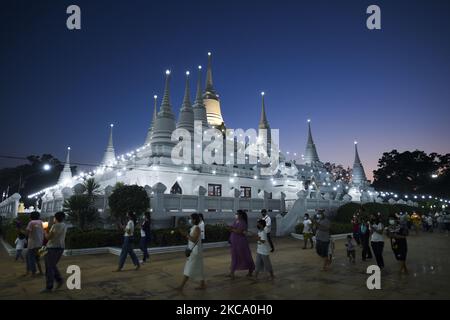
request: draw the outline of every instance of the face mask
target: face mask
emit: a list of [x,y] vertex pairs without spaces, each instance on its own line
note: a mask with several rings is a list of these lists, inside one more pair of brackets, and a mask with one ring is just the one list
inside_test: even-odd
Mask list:
[[389,224],[391,225],[395,225],[395,220],[389,220]]
[[319,220],[323,218],[322,217],[321,215],[317,215],[317,219]]
[[309,218],[308,217],[304,217],[304,220],[308,220]]

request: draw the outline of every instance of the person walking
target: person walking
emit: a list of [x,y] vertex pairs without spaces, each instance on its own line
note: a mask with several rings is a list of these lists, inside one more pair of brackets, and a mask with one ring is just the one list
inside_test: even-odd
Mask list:
[[201,219],[199,214],[194,213],[190,217],[189,223],[192,225],[189,234],[185,235],[188,242],[187,256],[189,254],[188,258],[185,264],[183,273],[184,275],[181,285],[176,290],[182,291],[189,279],[200,281],[200,286],[195,289],[202,290],[206,289],[205,279],[204,275],[203,256],[203,252],[201,234],[201,230],[199,226]]
[[246,235],[248,231],[248,220],[246,212],[242,210],[238,210],[235,217],[235,221],[230,228],[230,232],[231,232],[229,241],[231,246],[231,261],[230,276],[233,280],[235,277],[235,271],[240,270],[248,270],[247,276],[251,277],[255,268],[255,265],[252,256],[247,237]]
[[383,235],[384,227],[381,221],[380,216],[372,216],[370,224],[371,232],[371,245],[377,264],[381,270],[384,268],[383,250],[384,246],[384,239]]
[[370,247],[370,229],[368,221],[361,221],[360,226],[360,237],[362,250],[361,255],[362,253],[362,261],[366,261],[368,259],[372,259],[372,253]]
[[416,235],[420,234],[419,233],[421,221],[421,217],[415,212],[414,211],[411,217],[412,225],[415,231]]
[[44,231],[42,219],[41,221],[39,212],[35,211],[30,213],[30,217],[31,221],[27,225],[26,229],[28,236],[28,242],[26,258],[27,270],[26,274],[31,273],[32,277],[36,275],[36,265],[40,275],[43,274],[39,256],[38,251],[42,246],[44,242]]
[[265,221],[266,223],[266,227],[267,238],[271,248],[271,252],[274,252],[274,246],[271,237],[271,227],[272,225],[270,216],[268,214],[266,209],[262,209],[261,212],[262,217]]
[[355,252],[355,246],[353,242],[352,237],[351,235],[347,235],[347,241],[345,245],[346,246],[347,256],[349,258],[349,262],[354,264],[356,255]]
[[331,265],[331,261],[329,256],[330,236],[330,232],[331,222],[325,214],[323,210],[320,210],[316,217],[314,224],[316,225],[316,251],[319,256],[323,259],[323,266],[322,271],[328,271],[329,266]]
[[270,255],[269,246],[267,235],[266,221],[262,219],[257,222],[258,235],[257,246],[256,266],[255,273],[255,278],[257,279],[260,272],[263,271],[268,272],[272,281],[274,279],[274,275],[272,266],[269,255]]
[[438,229],[440,233],[444,233],[446,228],[445,227],[445,221],[444,223],[445,216],[445,212],[442,212],[437,218]]
[[352,227],[353,237],[355,240],[357,245],[359,246],[361,245],[360,238],[359,230],[360,226],[359,216],[359,212],[356,214],[355,214],[351,220]]
[[138,259],[133,249],[134,234],[134,230],[136,221],[136,217],[134,213],[128,213],[127,217],[128,219],[127,225],[124,228],[121,224],[121,229],[124,229],[124,239],[122,248],[119,259],[119,263],[118,267],[115,271],[119,273],[122,269],[126,260],[126,259],[129,254],[137,271],[141,267]]
[[312,249],[314,246],[312,236],[313,238],[312,226],[312,222],[310,218],[308,213],[305,213],[304,215],[303,228],[303,235],[304,245],[302,249],[306,249],[308,241],[310,242],[310,248]]
[[15,241],[15,246],[16,252],[15,261],[18,261],[19,257],[23,263],[24,262],[24,258],[22,254],[27,242],[25,235],[21,232],[20,231]]
[[45,237],[48,241],[46,245],[47,250],[47,254],[45,256],[46,278],[46,287],[40,293],[52,292],[55,280],[57,284],[56,289],[60,288],[63,284],[63,279],[57,267],[57,265],[64,251],[65,245],[65,239],[67,228],[64,222],[65,216],[65,212],[57,212],[54,216],[53,224],[49,232],[45,232]]
[[151,225],[150,214],[151,213],[147,212],[144,215],[144,220],[141,226],[141,230],[140,231],[141,235],[140,242],[140,249],[143,253],[143,258],[141,263],[146,263],[149,258],[148,247],[148,245],[151,239]]
[[431,213],[426,219],[427,227],[427,231],[432,233],[433,231],[434,223],[433,218]]
[[447,236],[449,235],[450,229],[450,212],[445,212],[443,216],[443,222],[446,232]]
[[408,270],[406,266],[407,248],[407,238],[408,232],[407,227],[401,224],[396,216],[391,216],[389,219],[389,225],[387,231],[387,233],[390,239],[391,245],[392,250],[396,259],[400,264],[400,273],[408,274]]

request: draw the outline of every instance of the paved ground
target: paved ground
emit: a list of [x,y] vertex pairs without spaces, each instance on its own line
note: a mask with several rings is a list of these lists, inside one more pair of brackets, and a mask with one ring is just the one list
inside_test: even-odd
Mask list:
[[[336,241],[336,256],[331,270],[325,273],[320,271],[320,261],[313,250],[300,250],[301,242],[290,238],[276,239],[276,251],[271,257],[276,275],[274,282],[263,278],[258,281],[246,278],[244,273],[240,273],[234,281],[226,277],[230,261],[229,252],[227,248],[205,250],[205,267],[208,287],[206,291],[193,290],[196,284],[190,282],[182,295],[173,290],[180,282],[185,259],[183,253],[162,254],[152,256],[152,262],[143,266],[140,271],[134,271],[129,259],[122,273],[113,273],[119,257],[112,255],[103,255],[68,257],[63,257],[59,268],[64,271],[68,265],[75,264],[79,265],[82,271],[82,290],[61,289],[51,294],[38,294],[44,283],[43,277],[33,278],[23,278],[24,267],[23,263],[16,263],[1,249],[0,258],[0,299],[450,299],[450,237],[443,234],[423,234],[409,237],[409,249],[408,264],[411,273],[407,276],[397,274],[398,267],[388,243],[384,253],[387,271],[382,277],[382,290],[369,291],[366,287],[366,267],[370,264],[357,261],[356,265],[350,265],[347,260],[343,241]],[[357,251],[358,258],[361,251]]]

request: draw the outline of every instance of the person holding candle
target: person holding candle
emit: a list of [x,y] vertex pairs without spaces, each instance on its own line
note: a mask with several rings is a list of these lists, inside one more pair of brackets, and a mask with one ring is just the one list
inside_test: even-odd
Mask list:
[[30,219],[31,219],[26,228],[27,233],[28,237],[28,242],[26,258],[26,262],[27,268],[26,274],[27,276],[30,272],[32,276],[36,276],[36,265],[40,275],[43,274],[39,256],[37,251],[42,247],[44,240],[44,230],[42,221],[40,220],[40,216],[39,212],[35,211],[30,213]]
[[201,219],[200,214],[194,213],[190,216],[189,222],[192,227],[190,229],[189,234],[182,232],[181,233],[185,236],[188,241],[188,245],[187,250],[189,254],[186,254],[188,259],[186,261],[183,273],[184,275],[181,285],[176,290],[182,291],[186,284],[189,279],[200,281],[200,286],[195,289],[202,290],[206,289],[205,277],[204,274],[203,253],[201,233],[200,225]]
[[50,231],[45,230],[45,237],[48,241],[46,246],[47,250],[47,254],[45,256],[46,278],[46,287],[40,292],[42,293],[52,292],[55,280],[57,284],[56,288],[60,288],[63,283],[63,279],[57,267],[57,265],[64,251],[65,245],[65,239],[67,228],[64,222],[65,216],[65,212],[57,212],[54,216],[53,224]]

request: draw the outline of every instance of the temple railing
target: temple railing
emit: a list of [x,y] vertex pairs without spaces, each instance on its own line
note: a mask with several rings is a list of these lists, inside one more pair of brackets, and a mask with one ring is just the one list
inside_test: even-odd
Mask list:
[[0,216],[8,219],[17,217],[18,210],[19,206],[19,202],[21,198],[21,194],[15,193],[0,203]]

